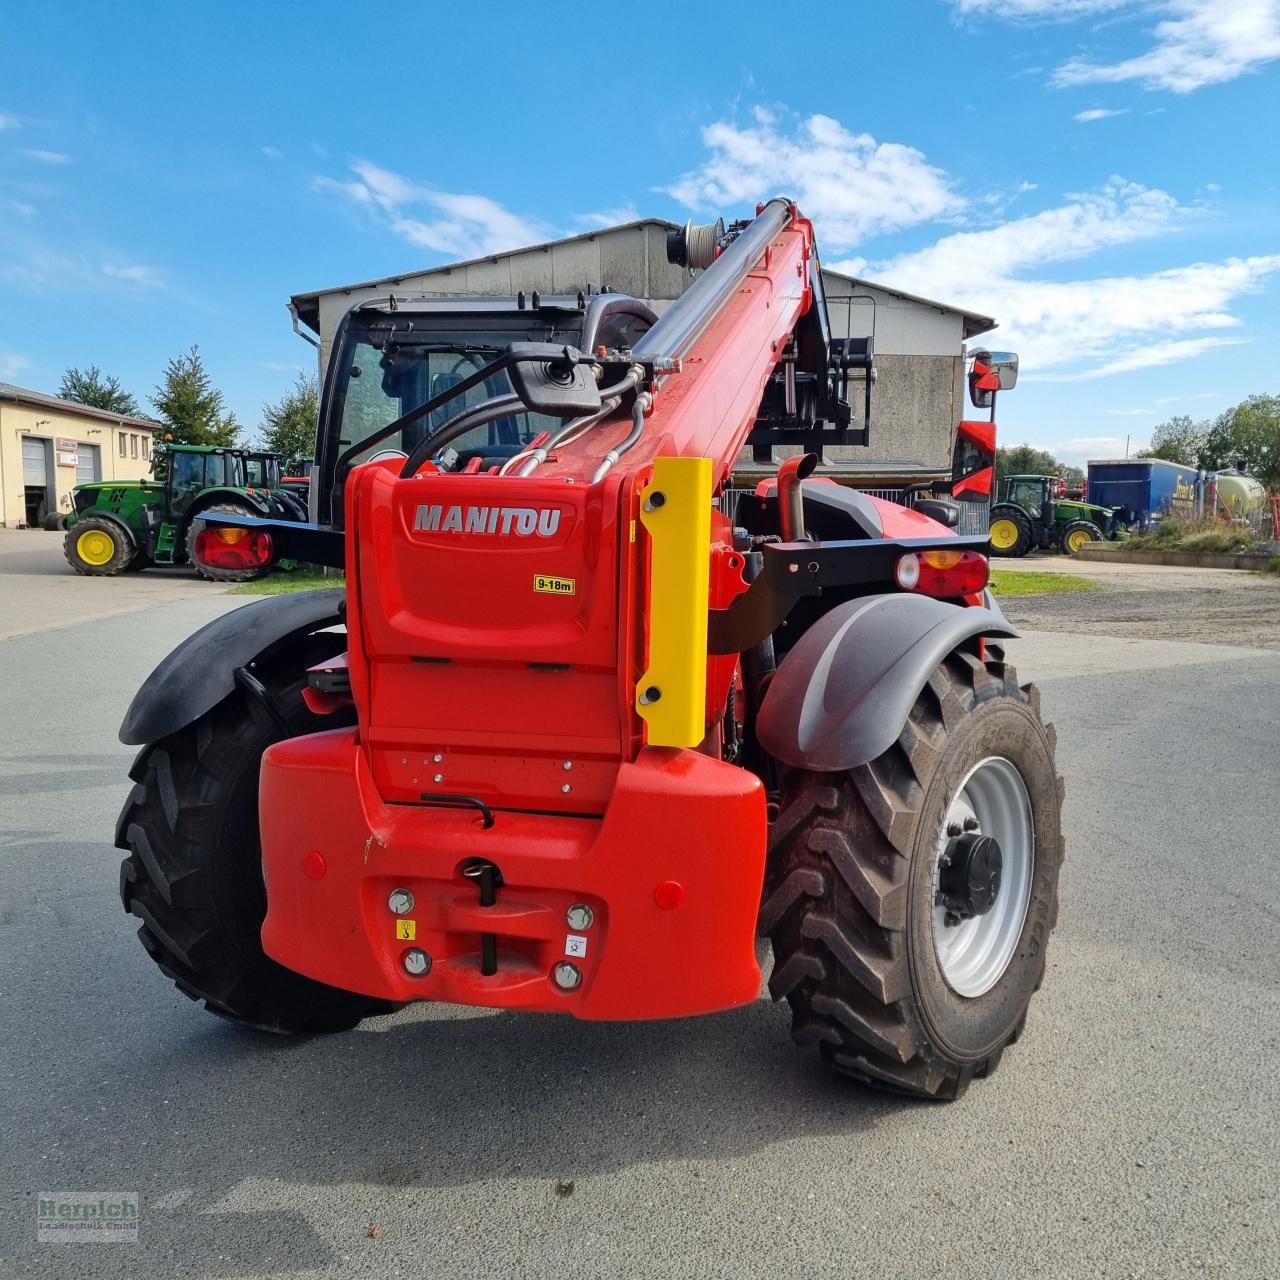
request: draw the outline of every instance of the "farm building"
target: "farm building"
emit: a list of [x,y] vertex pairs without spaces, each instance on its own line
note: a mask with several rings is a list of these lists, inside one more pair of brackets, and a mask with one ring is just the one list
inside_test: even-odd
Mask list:
[[45,517],[70,510],[72,490],[76,484],[98,480],[140,480],[149,477],[155,423],[102,410],[0,382],[0,527],[38,527]]
[[[869,448],[829,449],[828,460],[866,486],[898,487],[912,480],[949,476],[956,423],[965,416],[964,343],[996,327],[994,319],[826,269],[823,273],[833,337],[873,337],[877,377]],[[691,273],[666,261],[666,236],[676,225],[661,219],[644,219],[605,229],[464,262],[297,294],[289,302],[296,320],[317,335],[322,372],[328,360],[336,327],[346,311],[358,301],[388,296],[533,293],[562,294],[607,288],[639,297],[660,313],[692,282]],[[740,483],[753,468],[745,462],[739,468]],[[861,422],[861,403],[855,403],[855,422]]]

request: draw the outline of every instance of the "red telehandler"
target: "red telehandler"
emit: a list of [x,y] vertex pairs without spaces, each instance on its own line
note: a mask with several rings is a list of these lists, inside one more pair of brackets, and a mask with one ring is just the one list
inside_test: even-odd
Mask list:
[[[791,1004],[794,1036],[848,1076],[900,1092],[949,1099],[992,1070],[1022,1029],[1057,913],[1061,790],[1035,688],[1018,684],[997,640],[1016,635],[987,591],[986,539],[955,536],[957,505],[944,497],[896,505],[807,477],[824,445],[866,437],[848,406],[850,382],[862,381],[870,409],[871,343],[830,337],[812,225],[780,198],[745,223],[672,232],[669,255],[702,273],[662,317],[627,296],[396,299],[355,305],[343,321],[325,381],[312,524],[210,515],[200,553],[225,565],[265,565],[277,556],[343,567],[346,587],[267,599],[221,617],[170,654],[136,695],[120,736],[142,746],[118,829],[122,897],[147,951],[183,992],[230,1020],[278,1033],[332,1031],[419,999],[608,1019],[664,1018],[728,1009],[759,997],[758,934],[772,943],[771,994]],[[741,449],[762,440],[802,446],[727,518],[714,502]],[[987,390],[1002,385],[994,358],[979,373]]]

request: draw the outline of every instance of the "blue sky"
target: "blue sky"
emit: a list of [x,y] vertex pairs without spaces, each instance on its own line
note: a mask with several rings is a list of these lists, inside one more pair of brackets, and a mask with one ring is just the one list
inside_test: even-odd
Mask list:
[[1249,393],[1280,389],[1280,0],[904,0],[804,7],[649,3],[643,6],[254,4],[31,3],[0,15],[0,379],[53,391],[65,366],[99,364],[144,398],[170,356],[197,342],[236,414],[249,428],[310,358],[283,309],[289,294],[491,252],[631,216],[734,216],[778,191],[794,194],[817,225],[824,262],[999,318],[992,344],[1020,350],[1025,378],[1002,402],[1002,439],[1049,445],[1070,461],[1117,452],[1171,414],[1211,415]]

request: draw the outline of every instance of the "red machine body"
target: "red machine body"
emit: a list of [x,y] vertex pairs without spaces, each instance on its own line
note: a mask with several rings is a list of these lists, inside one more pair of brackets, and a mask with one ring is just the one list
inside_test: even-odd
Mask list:
[[[652,398],[643,436],[600,480],[592,477],[632,424],[624,413],[556,451],[531,475],[439,470],[431,462],[402,477],[401,459],[360,465],[346,481],[347,671],[358,725],[277,743],[262,759],[260,819],[268,911],[262,934],[265,951],[284,966],[325,983],[394,1001],[433,999],[609,1019],[694,1014],[752,1001],[761,983],[754,945],[767,835],[765,790],[756,773],[721,758],[721,719],[740,674],[738,654],[712,655],[707,664],[707,739],[697,747],[651,746],[636,707],[636,685],[648,661],[651,549],[641,523],[641,493],[657,458],[709,458],[717,492],[751,432],[765,388],[799,320],[812,305],[813,227],[793,211]],[[716,512],[710,526],[708,604],[723,609],[748,587],[727,519]],[[948,532],[921,514],[881,503],[887,537],[935,538]],[[488,864],[499,878],[493,903],[483,906],[467,870]],[[404,958],[411,947],[430,956],[426,972],[407,972]],[[398,915],[387,908],[393,890],[409,891],[414,906]],[[579,980],[567,989],[553,975],[569,956]],[[586,908],[589,928],[569,925],[570,908]],[[330,708],[347,700],[319,696],[310,705]],[[485,939],[497,962],[485,973]]]

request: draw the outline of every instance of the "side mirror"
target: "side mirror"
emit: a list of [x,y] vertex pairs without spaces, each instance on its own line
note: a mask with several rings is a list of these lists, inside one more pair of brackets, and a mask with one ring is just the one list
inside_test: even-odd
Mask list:
[[509,347],[510,354],[518,358],[509,365],[508,370],[513,389],[529,410],[550,416],[574,417],[598,411],[602,407],[599,387],[576,349],[552,344],[512,343]]
[[1018,356],[1011,352],[998,352],[978,351],[973,354],[973,361],[968,377],[970,400],[976,408],[989,408],[993,402],[994,393],[999,390],[1010,390],[1016,386],[1018,371]]

